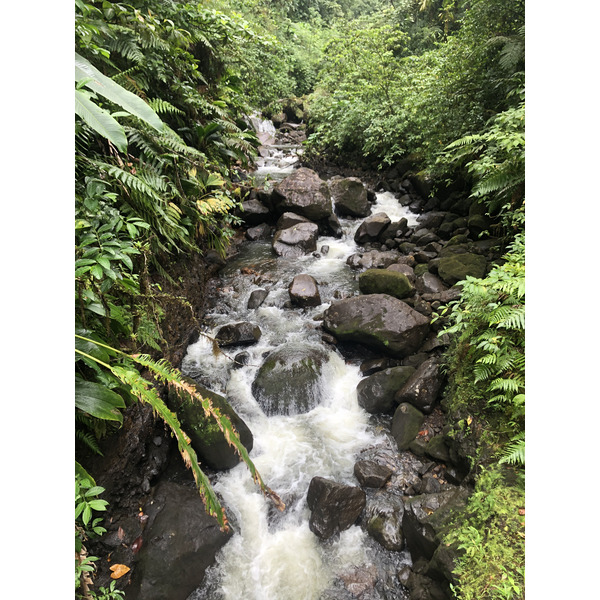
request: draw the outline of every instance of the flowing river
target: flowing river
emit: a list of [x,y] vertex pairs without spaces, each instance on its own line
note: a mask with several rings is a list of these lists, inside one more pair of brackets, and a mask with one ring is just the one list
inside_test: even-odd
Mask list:
[[[261,494],[244,464],[219,474],[213,487],[222,497],[235,533],[217,556],[217,563],[208,570],[202,585],[187,600],[339,600],[359,597],[370,600],[407,598],[395,575],[401,566],[411,564],[408,552],[387,552],[357,524],[324,542],[310,531],[306,494],[312,477],[319,476],[357,486],[353,473],[354,462],[365,452],[394,453],[394,443],[375,418],[358,406],[356,388],[361,378],[358,361],[345,361],[338,352],[321,340],[318,317],[336,297],[358,294],[357,276],[345,262],[357,250],[353,236],[362,219],[341,219],[343,237],[319,237],[318,249],[328,245],[329,252],[289,259],[275,256],[269,241],[243,242],[238,253],[220,273],[218,302],[205,314],[206,334],[212,336],[225,324],[249,321],[258,325],[263,333],[258,343],[214,357],[211,342],[203,337],[189,347],[181,369],[211,390],[224,394],[254,435],[254,446],[250,456],[267,485],[280,495],[287,509],[280,513]],[[267,417],[253,396],[251,386],[266,353],[286,344],[321,348],[329,354],[321,380],[318,405],[307,413]],[[322,305],[304,310],[289,305],[288,285],[300,272],[310,274],[318,281]],[[298,162],[292,148],[273,147],[259,168],[261,177],[277,180]],[[392,193],[378,193],[371,213],[386,212],[393,221],[405,216],[413,226],[417,217],[399,204]],[[264,303],[257,309],[246,308],[251,292],[261,288],[269,291]],[[247,364],[236,369],[230,357],[242,350],[248,353]],[[370,577],[373,585],[366,585],[360,596],[355,593]],[[251,274],[241,274],[240,269],[253,269]]]

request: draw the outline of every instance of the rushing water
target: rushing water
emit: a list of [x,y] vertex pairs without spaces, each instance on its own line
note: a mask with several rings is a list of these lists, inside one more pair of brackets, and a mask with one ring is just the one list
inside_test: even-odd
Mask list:
[[[358,293],[356,275],[346,264],[346,259],[357,250],[353,237],[361,220],[341,219],[344,234],[341,239],[321,237],[317,247],[330,246],[327,254],[290,259],[275,257],[269,242],[245,242],[239,254],[221,271],[219,303],[206,316],[207,334],[212,337],[222,325],[246,320],[258,324],[263,334],[258,343],[250,347],[233,349],[230,356],[243,349],[249,353],[248,365],[234,370],[230,357],[213,355],[211,343],[204,337],[189,347],[181,369],[211,389],[224,394],[252,431],[254,442],[251,458],[265,481],[285,502],[286,510],[280,513],[263,497],[243,464],[219,475],[214,487],[223,499],[236,533],[217,556],[217,564],[208,571],[202,586],[190,596],[188,600],[293,600],[348,599],[353,597],[340,582],[365,566],[388,573],[387,592],[371,590],[365,599],[402,599],[403,593],[393,580],[398,566],[410,562],[407,552],[397,553],[386,552],[357,525],[326,541],[322,541],[309,530],[306,496],[311,478],[319,476],[354,485],[353,467],[358,455],[364,448],[388,444],[390,440],[378,432],[357,401],[356,387],[361,379],[358,364],[347,364],[333,349],[322,342],[315,318],[340,294],[346,296]],[[321,381],[320,404],[308,413],[290,416],[266,416],[253,397],[251,385],[265,354],[286,343],[320,346],[330,354]],[[289,296],[287,289],[294,275],[308,273],[317,279],[323,304],[310,309],[284,308]],[[385,212],[395,221],[405,215],[413,226],[415,217],[389,193],[380,193],[372,212]],[[269,291],[266,301],[257,309],[247,309],[250,293],[260,287]],[[239,273],[242,267],[254,269],[257,275]]]

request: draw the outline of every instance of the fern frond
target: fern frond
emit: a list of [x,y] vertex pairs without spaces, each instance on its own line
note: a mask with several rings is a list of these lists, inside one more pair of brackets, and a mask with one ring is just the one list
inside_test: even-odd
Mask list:
[[98,441],[96,437],[93,433],[89,432],[85,432],[81,430],[76,429],[75,434],[76,439],[78,440],[86,446],[96,454],[102,456],[103,456]]
[[512,443],[507,446],[502,452],[499,461],[500,464],[504,463],[525,465],[525,432],[521,432],[512,438]]

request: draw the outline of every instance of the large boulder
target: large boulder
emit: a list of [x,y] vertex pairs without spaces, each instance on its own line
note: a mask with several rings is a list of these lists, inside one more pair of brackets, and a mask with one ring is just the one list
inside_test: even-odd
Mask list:
[[328,539],[335,534],[348,528],[354,524],[362,512],[366,504],[366,493],[358,487],[343,484],[320,477],[314,477],[310,483],[307,496],[307,503],[311,513],[309,521],[309,528],[316,535],[322,539]]
[[354,236],[354,239],[357,244],[364,244],[364,243],[376,241],[379,236],[391,222],[390,218],[385,213],[381,212],[366,218],[358,228]]
[[277,185],[273,191],[272,200],[276,210],[280,213],[290,211],[314,221],[326,219],[332,214],[332,204],[329,189],[327,183],[321,179],[315,171],[303,167],[296,170]]
[[353,177],[347,178],[334,179],[329,182],[329,188],[334,204],[336,210],[341,216],[362,217],[367,217],[371,211],[367,196],[367,191],[360,179]]
[[285,229],[279,230],[275,233],[272,243],[273,250],[280,256],[287,257],[298,257],[316,251],[318,234],[318,226],[310,222],[299,223]]
[[394,414],[391,430],[392,435],[396,441],[399,450],[406,450],[414,440],[418,433],[425,419],[424,414],[412,405],[408,403],[403,403],[399,405]]
[[358,253],[351,255],[346,262],[353,269],[358,269],[362,268],[366,269],[377,268],[386,268],[397,262],[399,258],[399,253],[392,251],[384,251],[372,250],[361,255]]
[[362,487],[379,488],[383,487],[390,478],[394,471],[390,467],[378,463],[372,460],[360,460],[355,463],[353,472]]
[[250,227],[258,225],[267,221],[270,217],[269,209],[256,199],[242,201],[242,209],[239,214],[245,226]]
[[[168,405],[170,409],[175,411],[184,431],[189,437],[192,445],[201,462],[216,470],[230,469],[238,464],[240,459],[236,451],[231,447],[222,431],[213,419],[206,416],[203,408],[199,402],[192,398],[178,394],[171,386],[168,395]],[[241,441],[248,452],[252,451],[253,443],[253,437],[251,431],[242,419],[234,410],[224,397],[201,386],[189,378],[184,378],[187,384],[191,385],[201,397],[210,400],[211,404],[220,411],[222,415],[227,416],[238,433]]]
[[414,367],[406,366],[399,366],[392,368],[388,368],[378,372],[360,381],[357,387],[357,395],[359,405],[371,414],[389,413],[395,408],[397,404],[395,400],[396,393],[401,389],[415,371]]
[[438,275],[444,282],[451,286],[465,279],[467,275],[478,278],[483,278],[485,274],[487,262],[483,256],[467,252],[462,254],[454,254],[443,257],[439,259],[438,268]]
[[425,272],[416,280],[415,285],[418,292],[422,294],[425,293],[439,293],[445,291],[447,287],[438,277],[433,274],[429,272]]
[[408,297],[414,294],[414,289],[407,276],[403,273],[386,269],[369,269],[360,274],[359,279],[359,289],[364,294],[388,294],[396,298],[400,299]]
[[220,530],[214,518],[207,514],[203,503],[195,487],[166,481],[159,484],[155,490],[153,499],[144,507],[144,512],[148,517],[137,559],[132,584],[126,588],[127,598],[133,600],[185,600],[200,584],[207,568],[214,563],[216,554],[232,536],[232,532],[225,533]]
[[286,229],[294,226],[300,223],[310,223],[311,221],[305,217],[299,215],[292,212],[286,212],[281,215],[277,221],[276,226],[276,230]]
[[431,413],[433,406],[437,399],[445,378],[438,362],[435,358],[430,358],[421,364],[415,372],[410,377],[398,392],[395,398],[396,402],[401,403],[408,402],[424,413]]
[[401,300],[385,294],[371,294],[352,297],[334,303],[324,312],[323,327],[335,336],[338,340],[363,344],[393,357],[402,358],[416,352],[427,336],[430,320],[413,309]]
[[249,297],[247,305],[247,309],[255,309],[260,307],[263,303],[268,295],[268,291],[263,289],[257,289],[252,291]]
[[292,303],[300,307],[310,307],[319,306],[321,302],[320,294],[316,280],[311,276],[307,274],[300,274],[295,277],[289,286],[288,290]]
[[329,353],[321,347],[302,343],[289,343],[278,348],[269,354],[258,371],[252,386],[252,393],[267,416],[278,414],[287,415],[306,413],[319,404],[321,393],[321,379],[323,366],[329,360]]
[[241,322],[239,323],[229,324],[222,327],[216,333],[215,338],[221,347],[240,345],[250,345],[258,342],[261,336],[261,331],[258,325],[248,322]]

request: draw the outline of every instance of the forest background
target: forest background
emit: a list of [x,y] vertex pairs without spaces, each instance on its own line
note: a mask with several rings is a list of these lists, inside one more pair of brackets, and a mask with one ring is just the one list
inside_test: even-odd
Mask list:
[[[2,346],[4,426],[0,445],[4,478],[1,507],[4,518],[4,539],[10,542],[9,557],[3,560],[4,584],[11,596],[34,595],[59,598],[72,590],[72,535],[66,523],[72,522],[72,461],[63,458],[74,457],[72,364],[73,338],[72,273],[73,265],[74,133],[72,92],[74,19],[73,4],[37,1],[4,5],[1,51],[4,78],[1,97],[4,135],[1,254],[6,271],[2,292],[3,340]],[[599,327],[593,304],[594,283],[581,290],[575,284],[595,280],[594,259],[597,255],[595,227],[600,215],[599,195],[593,183],[600,163],[600,120],[597,109],[598,66],[597,29],[600,18],[600,5],[588,0],[569,6],[554,0],[526,0],[527,67],[526,168],[528,204],[526,221],[527,309],[527,513],[527,591],[532,599],[587,596],[595,563],[591,545],[598,531],[569,532],[569,540],[556,520],[557,498],[579,482],[591,479],[593,427],[600,416],[595,383]],[[569,455],[562,444],[565,437],[577,441],[579,456]],[[560,561],[561,573],[578,573],[578,577],[548,578]],[[576,406],[566,421],[561,405]]]

